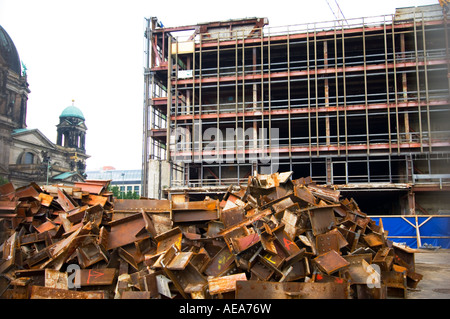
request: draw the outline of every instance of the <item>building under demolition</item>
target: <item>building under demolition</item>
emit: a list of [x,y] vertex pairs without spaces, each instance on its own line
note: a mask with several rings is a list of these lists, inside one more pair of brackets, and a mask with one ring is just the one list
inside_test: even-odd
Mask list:
[[449,34],[447,17],[439,5],[396,9],[395,14],[375,17],[312,23],[283,27],[269,27],[267,17],[204,23],[189,26],[165,27],[154,17],[148,19],[146,28],[142,190],[145,197],[158,198],[184,193],[193,198],[224,194],[230,185],[246,184],[252,174],[293,171],[293,179],[310,176],[319,183],[335,185],[345,197],[354,197],[364,212],[371,214],[442,214],[449,205],[450,102],[449,97],[450,83]]

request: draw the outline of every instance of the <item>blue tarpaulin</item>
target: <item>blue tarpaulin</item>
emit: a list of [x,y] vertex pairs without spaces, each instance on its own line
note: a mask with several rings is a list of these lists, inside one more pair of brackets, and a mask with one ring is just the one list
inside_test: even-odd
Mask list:
[[436,215],[429,216],[370,216],[379,226],[381,218],[385,232],[388,231],[388,239],[398,243],[404,243],[412,248],[420,248],[417,246],[424,246],[424,244],[435,246],[440,246],[441,248],[450,249],[450,216]]

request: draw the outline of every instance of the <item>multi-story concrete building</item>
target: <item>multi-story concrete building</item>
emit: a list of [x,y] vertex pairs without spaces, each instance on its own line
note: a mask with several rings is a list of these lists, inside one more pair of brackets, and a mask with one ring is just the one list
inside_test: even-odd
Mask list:
[[155,178],[163,187],[162,177],[170,180],[165,190],[169,194],[182,193],[221,194],[231,184],[238,185],[254,172],[263,173],[293,171],[293,178],[310,176],[319,183],[334,185],[347,197],[354,197],[362,208],[369,213],[386,214],[442,213],[450,205],[449,192],[450,110],[449,31],[446,13],[437,5],[396,9],[396,13],[385,16],[303,24],[285,27],[269,27],[267,18],[242,19],[175,27],[163,27],[156,18],[149,18],[145,34],[146,50],[143,149],[143,189],[144,197]]

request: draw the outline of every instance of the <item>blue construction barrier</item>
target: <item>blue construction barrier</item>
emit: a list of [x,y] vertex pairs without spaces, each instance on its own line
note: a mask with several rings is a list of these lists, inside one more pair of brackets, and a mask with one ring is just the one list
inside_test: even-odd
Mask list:
[[450,249],[450,215],[425,215],[411,216],[387,215],[385,216],[370,216],[379,226],[381,219],[385,231],[388,231],[388,239],[398,243],[404,243],[412,248],[419,248],[427,245],[436,246],[440,246],[441,248]]

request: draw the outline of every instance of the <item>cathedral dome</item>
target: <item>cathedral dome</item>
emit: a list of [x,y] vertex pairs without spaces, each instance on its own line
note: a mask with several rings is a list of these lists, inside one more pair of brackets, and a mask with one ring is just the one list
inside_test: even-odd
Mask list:
[[60,119],[62,118],[73,117],[81,119],[84,121],[85,119],[83,114],[80,109],[72,105],[73,106],[69,106],[63,110],[63,111],[59,117]]
[[0,25],[0,53],[3,58],[11,70],[15,72],[20,75],[21,73],[21,68],[20,59],[16,48],[12,40],[6,31]]

